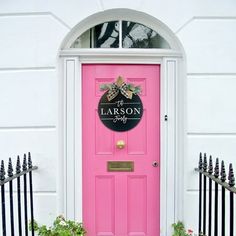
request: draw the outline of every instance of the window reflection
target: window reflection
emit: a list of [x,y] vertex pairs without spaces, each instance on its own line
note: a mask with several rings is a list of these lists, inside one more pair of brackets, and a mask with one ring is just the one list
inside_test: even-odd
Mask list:
[[122,24],[122,47],[125,48],[170,48],[167,42],[155,31],[148,27],[144,26],[144,25],[133,22],[123,21]]
[[118,48],[119,46],[119,22],[108,22],[101,24],[94,27],[94,47],[97,48]]
[[120,30],[120,21],[112,21],[110,22],[106,22],[95,26],[95,27],[91,28],[78,37],[71,46],[71,48],[117,48],[121,45],[122,48],[170,48],[168,42],[155,31],[152,29],[139,23],[127,21],[122,21],[122,42],[119,41],[120,37],[119,38]]

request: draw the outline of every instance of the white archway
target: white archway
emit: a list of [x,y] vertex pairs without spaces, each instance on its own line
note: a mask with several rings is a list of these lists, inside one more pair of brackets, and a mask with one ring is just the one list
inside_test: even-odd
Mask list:
[[60,49],[62,50],[69,49],[71,44],[82,34],[90,28],[102,23],[109,21],[123,20],[127,21],[131,21],[140,23],[154,30],[162,36],[169,44],[172,50],[180,52],[184,57],[184,51],[182,46],[179,40],[173,32],[163,23],[157,19],[145,13],[140,11],[136,11],[128,9],[111,9],[113,10],[108,10],[94,14],[90,16],[83,20],[74,27],[65,38],[62,43]]
[[[161,64],[161,155],[161,235],[164,236],[170,235],[171,229],[171,224],[177,220],[182,218],[183,196],[183,167],[185,135],[185,107],[184,107],[186,79],[185,66],[185,56],[181,44],[175,34],[164,24],[155,18],[145,13],[126,9],[114,9],[97,13],[88,17],[75,26],[65,38],[61,46],[59,54],[60,88],[60,121],[59,125],[60,135],[60,155],[59,180],[61,184],[59,188],[60,204],[60,211],[64,213],[67,217],[82,220],[81,210],[82,206],[82,115],[81,105],[81,65],[84,63],[124,63]],[[70,45],[83,33],[90,28],[98,24],[116,20],[123,20],[137,22],[142,24],[154,30],[162,36],[170,45],[171,49],[124,49],[120,48],[108,49],[90,49],[70,48]]]

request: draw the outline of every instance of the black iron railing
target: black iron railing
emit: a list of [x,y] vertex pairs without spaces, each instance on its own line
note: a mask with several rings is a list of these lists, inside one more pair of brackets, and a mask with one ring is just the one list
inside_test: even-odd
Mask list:
[[[214,169],[213,168],[213,161],[210,155],[208,160],[206,153],[203,158],[200,152],[199,162],[199,166],[195,169],[199,174],[199,222],[198,233],[199,235],[216,236],[225,236],[227,231],[229,236],[235,236],[234,231],[234,198],[236,193],[234,172],[232,164],[229,165],[229,171],[227,176],[226,172],[225,165],[224,161],[221,162],[221,168],[219,165],[219,160],[220,159],[216,158]],[[226,214],[229,214],[229,222],[226,223]],[[229,197],[229,204],[226,204],[226,197]],[[221,199],[218,197],[221,192]],[[219,212],[219,207],[221,208]]]
[[[31,221],[32,235],[33,236],[35,235],[33,227],[34,218],[33,195],[32,171],[38,169],[37,165],[33,167],[30,153],[28,153],[28,159],[25,153],[24,155],[22,168],[21,169],[20,158],[21,157],[17,156],[16,171],[14,175],[12,161],[9,157],[7,176],[6,175],[4,164],[4,161],[1,161],[0,172],[1,199],[2,222],[2,235],[5,236],[7,235],[7,229],[6,208],[6,204],[9,204],[10,213],[9,215],[10,219],[9,220],[11,236],[17,235],[18,236],[23,236],[23,228],[24,230],[24,235],[28,236],[28,212],[30,207],[31,218],[30,216]],[[18,222],[16,224],[14,216],[15,212],[14,207],[13,184],[16,180],[17,213],[16,217]],[[9,183],[9,202],[5,196],[6,192],[5,187]],[[27,194],[29,190],[30,201],[30,205],[28,207]],[[22,209],[21,203],[22,193],[24,201],[23,210]],[[21,178],[23,178],[23,193],[21,190]],[[27,179],[29,179],[29,189],[28,191],[27,184]],[[23,224],[22,226],[22,214],[24,211]]]

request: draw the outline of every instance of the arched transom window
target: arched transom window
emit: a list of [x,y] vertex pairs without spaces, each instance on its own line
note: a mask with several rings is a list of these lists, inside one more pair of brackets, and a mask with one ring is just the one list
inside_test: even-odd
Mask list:
[[70,48],[157,48],[170,49],[170,46],[168,42],[154,30],[142,24],[134,22],[128,21],[111,21],[105,22],[97,25],[91,28],[78,37],[71,45]]

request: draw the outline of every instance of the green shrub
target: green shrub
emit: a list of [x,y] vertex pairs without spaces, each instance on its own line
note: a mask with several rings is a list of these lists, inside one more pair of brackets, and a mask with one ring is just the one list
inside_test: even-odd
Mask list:
[[[34,222],[34,228],[35,232],[37,232],[39,236],[84,236],[86,233],[85,229],[83,227],[82,223],[78,223],[74,221],[68,220],[67,220],[62,216],[58,216],[51,227],[47,227],[46,225],[39,226],[37,222]],[[30,230],[32,230],[31,227],[31,223],[30,226]]]
[[183,223],[179,221],[176,223],[172,224],[172,226],[174,230],[173,235],[171,236],[191,236],[193,232],[192,230],[188,230],[188,231],[187,233]]

